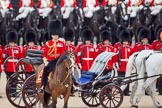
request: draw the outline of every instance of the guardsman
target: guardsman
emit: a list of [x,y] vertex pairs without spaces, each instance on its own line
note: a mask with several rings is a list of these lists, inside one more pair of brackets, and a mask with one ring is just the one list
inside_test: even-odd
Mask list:
[[[155,40],[152,44],[153,49],[156,51],[160,51],[161,53],[162,49],[162,25],[158,25],[158,26],[155,32],[156,32],[157,40]],[[158,77],[157,84],[157,88],[159,92],[159,95],[162,95],[162,77],[160,77],[159,79]]]
[[[123,77],[125,76],[126,68],[128,61],[128,60],[132,53],[132,49],[129,45],[129,43],[131,40],[130,35],[128,31],[122,31],[120,34],[119,39],[121,43],[121,47],[120,47],[116,50],[118,54],[117,57],[118,55],[117,60],[118,58],[117,62],[118,60],[117,64],[118,70],[118,75],[119,77]],[[125,89],[124,94],[128,96],[129,94],[129,86]]]
[[34,10],[34,1],[32,0],[20,0],[19,5],[19,13],[20,13],[16,18],[16,20],[23,19],[21,18],[26,18],[28,14]]
[[38,9],[39,13],[42,18],[46,18],[48,15],[52,10],[54,8],[54,4],[52,0],[39,0],[38,3]]
[[[38,46],[36,44],[36,35],[35,31],[31,30],[27,30],[29,31],[26,31],[25,35],[25,39],[26,45],[23,46],[22,51],[22,56],[24,59],[27,53],[27,50],[39,50]],[[26,64],[25,67],[25,71],[30,75],[34,73],[34,70],[30,64]]]
[[148,43],[151,37],[151,34],[149,29],[145,28],[144,28],[139,31],[138,40],[138,44],[134,44],[137,45],[133,47],[133,52],[137,52],[143,50],[152,49],[152,46]]
[[10,12],[8,11],[13,9],[12,4],[10,0],[1,0],[0,3],[0,12],[2,13],[2,17],[4,17],[6,12]]
[[152,0],[154,1],[153,5],[151,9],[152,10],[151,15],[156,15],[161,11],[162,7],[162,0]]
[[[18,35],[16,31],[14,30],[10,31],[7,34],[7,43],[8,43],[4,48],[2,54],[4,60],[6,60],[8,58],[8,59],[6,63],[5,62],[4,67],[7,78],[8,80],[16,71],[16,64],[21,57],[22,57],[20,47],[16,44],[18,40]],[[17,95],[16,92],[16,86],[15,84],[17,83],[13,83],[12,85],[11,83],[12,90],[10,92],[12,97],[15,97]],[[17,79],[15,78],[14,80],[16,81]],[[9,58],[7,57],[11,57]]]
[[[101,43],[98,44],[96,48],[97,55],[98,55],[103,52],[114,52],[114,48],[111,43],[112,41],[112,36],[110,31],[106,30],[104,30],[103,32],[102,30],[100,37],[101,35]],[[111,72],[112,70],[113,65],[114,61],[113,56],[108,62],[105,69],[103,73],[105,75]]]
[[93,38],[93,34],[91,30],[87,28],[88,29],[84,29],[81,34],[82,40],[83,43],[79,45],[77,49],[77,53],[76,62],[78,66],[81,70],[82,72],[84,71],[88,71],[91,67],[94,60],[96,56],[96,52],[93,43],[92,45]]
[[102,1],[102,5],[103,7],[107,6],[111,6],[112,13],[115,14],[116,8],[117,10],[118,2],[120,1],[116,0],[104,0]]
[[75,35],[73,30],[71,29],[66,29],[64,33],[65,45],[65,50],[67,51],[71,51],[75,53],[76,53],[76,49],[74,45],[72,43],[74,40],[74,35]]
[[130,13],[131,23],[132,25],[132,20],[135,19],[137,14],[143,7],[142,2],[143,4],[142,0],[129,0],[129,3],[127,8],[128,12],[129,15]]
[[69,18],[70,13],[74,10],[75,7],[76,9],[77,5],[77,1],[75,0],[61,0],[61,10],[63,17],[63,19],[65,19]]
[[156,38],[157,39],[153,41],[152,44],[152,49],[157,51],[162,49],[158,49],[161,47],[159,45],[161,44],[159,36],[160,36],[158,33],[161,28],[162,28],[162,24],[160,24],[156,26],[155,29],[155,34],[154,34]]
[[84,16],[88,18],[92,18],[93,17],[93,13],[101,8],[99,6],[98,0],[83,0],[83,8]]
[[13,56],[15,57],[11,57],[13,58],[8,59],[8,61],[5,66],[5,71],[7,76],[7,80],[15,71],[16,73],[15,67],[18,60],[19,59],[20,59],[22,55],[21,56],[21,51],[19,46],[17,44],[18,39],[18,35],[16,31],[9,31],[7,34],[7,39],[8,45],[5,46],[3,50],[3,54],[2,52],[4,60],[9,57]]
[[46,42],[44,49],[43,56],[42,54],[44,64],[45,64],[44,72],[42,78],[41,88],[37,91],[40,93],[43,93],[44,92],[45,82],[47,81],[47,77],[52,70],[55,66],[58,59],[64,52],[65,48],[65,44],[61,41],[59,39],[60,35],[61,37],[63,33],[62,23],[58,20],[53,20],[49,22],[49,26],[48,27],[49,31],[49,35],[53,38],[52,39]]

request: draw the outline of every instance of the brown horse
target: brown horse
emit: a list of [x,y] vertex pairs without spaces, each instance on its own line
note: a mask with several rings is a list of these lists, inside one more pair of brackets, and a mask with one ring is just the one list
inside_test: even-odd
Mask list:
[[[55,67],[53,67],[53,71],[49,74],[48,79],[48,84],[46,84],[44,96],[44,98],[41,98],[41,95],[39,94],[38,93],[40,101],[43,102],[43,106],[46,108],[50,107],[48,106],[50,98],[51,96],[52,98],[52,108],[56,108],[57,100],[58,97],[63,96],[64,100],[64,108],[67,108],[67,105],[69,97],[71,93],[71,89],[73,84],[72,77],[72,73],[74,69],[75,59],[75,55],[71,52],[65,52],[58,60]],[[37,77],[38,79],[38,74]],[[39,69],[38,70],[39,72]]]

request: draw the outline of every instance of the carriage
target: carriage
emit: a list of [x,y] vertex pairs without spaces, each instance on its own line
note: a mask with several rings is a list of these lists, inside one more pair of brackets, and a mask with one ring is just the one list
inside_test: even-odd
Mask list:
[[[137,74],[123,78],[119,77],[116,77],[115,73],[115,69],[114,68],[111,74],[109,73],[105,75],[103,75],[103,71],[109,59],[115,55],[115,53],[108,52],[104,52],[99,55],[96,58],[92,65],[92,66],[88,72],[83,72],[79,80],[78,84],[81,89],[78,91],[81,92],[81,98],[82,100],[87,106],[92,107],[97,107],[100,105],[105,108],[115,108],[120,107],[121,103],[122,105],[124,95],[120,86],[128,84],[132,82],[137,81],[141,79],[145,79],[148,77],[141,78],[137,78]],[[41,59],[35,59],[28,57],[21,59],[17,62],[17,67],[20,67],[19,65],[21,65],[21,69],[23,71],[19,71],[19,69],[17,69],[18,71],[14,74],[11,77],[8,81],[6,87],[6,92],[8,100],[15,106],[21,108],[29,107],[30,108],[34,107],[38,102],[39,100],[39,94],[37,94],[37,86],[39,85],[35,85],[41,80],[36,80],[36,74],[30,75],[26,74],[26,73],[23,68],[24,68],[24,64],[29,63],[33,65],[33,67],[38,68],[34,66],[36,65],[34,64],[39,64],[39,66],[42,62]],[[16,96],[13,96],[11,92],[14,88],[12,87],[13,83],[17,85]],[[34,56],[40,56],[38,55],[42,53],[36,53],[38,54]],[[134,78],[133,80],[129,78]],[[150,77],[154,77],[156,76],[152,76]]]

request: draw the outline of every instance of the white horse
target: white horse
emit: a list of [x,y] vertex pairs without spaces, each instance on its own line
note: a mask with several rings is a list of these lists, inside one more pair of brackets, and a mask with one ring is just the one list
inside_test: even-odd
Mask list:
[[140,85],[138,82],[137,91],[137,97],[136,101],[135,106],[138,106],[139,101],[140,103],[141,98],[144,93],[145,89],[147,92],[151,97],[155,106],[158,108],[161,108],[161,105],[160,104],[155,97],[156,86],[157,78],[161,77],[160,76],[156,76],[153,75],[158,75],[162,74],[162,53],[155,53],[149,56],[149,58],[146,58],[148,59],[142,61],[142,63],[140,73],[138,77],[139,78],[143,78],[145,76],[145,72],[147,72],[147,77],[152,76],[154,76],[154,77],[149,78],[148,77],[144,83],[140,83]]
[[[136,72],[138,76],[137,78],[142,78],[144,77],[144,73],[147,72],[142,70],[144,70],[143,63],[145,59],[146,58],[155,53],[153,50],[144,50],[140,52],[139,51],[139,55],[138,53],[134,53],[134,54],[130,56],[127,66],[126,70],[126,74],[125,77],[129,77],[133,71],[134,68],[136,68]],[[141,80],[139,80],[135,82],[132,88],[132,92],[131,94],[130,101],[131,105],[137,107],[139,102],[140,102],[141,97],[144,93],[144,89],[142,88],[145,80],[143,79]],[[156,99],[153,93],[154,89],[152,85],[148,85],[145,89],[146,90],[147,88],[148,95],[149,93],[153,101],[155,106],[159,107],[160,105],[158,101]],[[136,102],[134,105],[134,97],[136,90],[137,91],[137,95],[138,99],[137,97]],[[123,90],[125,89],[127,85],[122,85],[121,88]],[[148,72],[151,72],[149,71],[146,73],[149,74]]]

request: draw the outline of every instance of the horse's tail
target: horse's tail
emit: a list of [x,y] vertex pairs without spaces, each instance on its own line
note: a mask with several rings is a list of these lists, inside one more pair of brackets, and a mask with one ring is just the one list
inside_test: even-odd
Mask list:
[[[131,74],[133,70],[135,67],[134,68],[135,64],[134,66],[135,62],[135,59],[137,56],[139,52],[137,52],[135,53],[130,56],[127,64],[125,77],[127,77],[131,76]],[[124,91],[126,89],[127,85],[126,83],[126,85],[122,85],[120,88]]]

